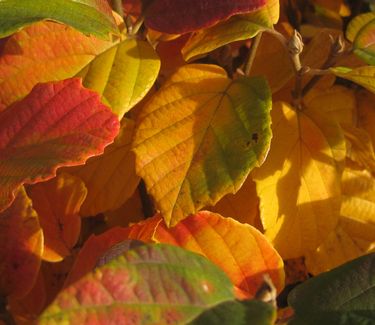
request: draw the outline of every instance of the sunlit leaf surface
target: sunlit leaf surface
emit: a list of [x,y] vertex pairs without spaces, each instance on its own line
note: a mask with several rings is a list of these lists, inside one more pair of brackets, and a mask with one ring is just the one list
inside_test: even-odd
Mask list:
[[268,150],[271,135],[269,113],[271,106],[270,95],[266,82],[261,78],[242,78],[232,81],[221,67],[210,65],[188,65],[181,68],[165,83],[163,88],[145,105],[138,117],[133,145],[137,156],[136,167],[139,175],[145,180],[148,192],[154,197],[157,207],[161,212],[168,225],[174,225],[188,215],[207,205],[213,205],[226,194],[236,192],[242,185],[251,169],[262,163]]

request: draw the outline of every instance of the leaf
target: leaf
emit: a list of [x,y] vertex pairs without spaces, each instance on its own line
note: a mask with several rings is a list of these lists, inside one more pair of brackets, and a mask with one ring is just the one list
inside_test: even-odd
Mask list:
[[45,19],[51,19],[71,26],[86,34],[92,34],[102,38],[109,38],[109,33],[119,34],[119,33],[110,8],[106,0],[101,0],[49,0],[47,6],[45,0],[28,0],[24,1],[14,0],[2,0],[0,3],[0,37],[5,37],[15,32],[20,28]]
[[26,28],[10,37],[6,43],[0,59],[0,111],[4,109],[15,101],[20,99],[27,95],[37,83],[60,80],[72,77],[77,73],[97,55],[112,46],[112,42],[106,42],[92,37],[88,37],[73,29],[63,25],[50,22],[40,22]]
[[40,222],[44,235],[44,246],[43,259],[50,262],[56,262],[60,261],[70,254],[72,249],[76,244],[80,234],[81,224],[81,219],[79,212],[81,206],[87,194],[87,190],[84,184],[79,178],[66,174],[61,174],[47,182],[39,183],[32,186],[28,189],[28,194],[32,201],[33,207],[38,213]]
[[281,256],[285,259],[303,256],[307,251],[316,249],[336,226],[339,214],[340,186],[339,188],[340,175],[337,169],[334,153],[323,131],[315,121],[306,113],[294,110],[287,103],[277,102],[272,111],[273,139],[267,161],[258,169],[254,170],[253,177],[257,185],[257,191],[260,198],[260,214],[265,233]]
[[250,14],[235,16],[212,27],[207,29],[203,29],[199,30],[193,34],[182,50],[183,57],[187,61],[191,60],[220,47],[235,41],[244,40],[254,37],[260,32],[268,28],[273,28],[273,24],[277,23],[279,12],[279,0],[271,0],[266,3],[264,7]]
[[[157,242],[177,245],[205,256],[227,273],[233,284],[250,297],[254,296],[259,287],[263,282],[263,275],[269,274],[278,292],[281,291],[284,285],[284,278],[283,263],[281,258],[268,241],[258,230],[251,226],[246,224],[242,224],[230,218],[224,218],[218,214],[206,211],[202,211],[195,215],[190,216],[178,223],[175,227],[167,228],[164,222],[158,223],[152,235],[152,240]],[[156,221],[150,224],[153,228]]]
[[142,241],[149,241],[158,223],[160,223],[160,219],[153,218],[136,224],[131,227],[124,228],[118,227],[114,227],[100,235],[91,235],[85,243],[81,250],[79,252],[76,258],[73,266],[65,282],[65,286],[72,284],[78,280],[87,273],[93,270],[99,260],[111,247],[128,239],[134,239]]
[[135,155],[130,149],[131,142],[134,128],[134,122],[128,119],[124,119],[121,126],[120,133],[113,144],[109,145],[101,156],[90,158],[84,165],[66,169],[66,171],[81,178],[84,182],[88,190],[88,194],[81,208],[81,215],[86,216],[91,216],[102,212],[119,208],[134,192],[138,184],[140,179],[135,173]]
[[288,298],[288,302],[295,309],[296,319],[289,324],[335,324],[339,325],[348,324],[360,324],[371,323],[375,316],[375,253],[358,258],[331,271],[310,279],[297,287],[291,292]]
[[353,44],[354,53],[357,55],[367,63],[371,65],[375,65],[375,47],[373,43],[373,39],[375,35],[375,13],[373,12],[358,15],[351,20],[347,27],[346,36]]
[[100,102],[97,94],[82,87],[80,80],[76,79],[69,79],[64,81],[37,85],[28,96],[21,101],[15,103],[0,113],[0,211],[8,207],[14,199],[15,191],[23,184],[32,184],[50,179],[55,176],[57,168],[64,166],[72,166],[84,163],[87,158],[102,153],[106,145],[112,142],[118,132],[119,122],[109,109]]
[[346,138],[347,138],[351,145],[348,153],[348,157],[370,171],[375,173],[375,155],[373,146],[372,141],[369,135],[363,128],[351,127],[347,126],[343,128],[345,133]]
[[225,217],[230,217],[242,223],[247,223],[259,229],[259,225],[261,227],[259,220],[259,199],[256,192],[256,186],[250,175],[249,176],[244,183],[240,189],[236,194],[228,194],[221,199],[216,205],[209,209],[209,210],[217,213]]
[[155,199],[157,208],[162,212],[168,226],[174,225],[188,215],[194,213],[204,206],[213,205],[226,194],[236,192],[241,186],[252,168],[261,164],[267,152],[271,135],[269,111],[271,106],[270,95],[266,82],[261,78],[241,78],[233,81],[228,79],[223,69],[213,65],[188,65],[179,69],[150,100],[139,114],[133,144],[136,155],[136,171],[145,181],[148,191]]
[[121,119],[123,115],[139,102],[147,93],[154,83],[158,75],[160,67],[160,61],[155,51],[148,42],[132,39],[128,39],[114,46],[98,56],[76,75],[83,78],[83,85],[103,95],[103,99]]
[[82,324],[91,324],[94,318],[96,323],[101,324],[115,320],[117,324],[125,323],[130,320],[134,323],[151,324],[186,323],[203,311],[221,302],[234,298],[232,285],[224,273],[206,259],[198,255],[180,248],[166,245],[143,245],[126,252],[121,256],[100,267],[60,293],[55,300],[44,312],[39,320],[39,324],[61,323]]
[[26,295],[32,289],[37,277],[40,265],[43,248],[43,234],[38,221],[38,215],[32,207],[32,202],[27,196],[23,187],[21,187],[17,194],[13,204],[6,210],[0,213],[0,271],[1,275],[0,280],[0,296],[5,297],[20,298]]
[[342,183],[342,202],[339,222],[336,228],[319,247],[316,251],[309,252],[306,257],[306,264],[310,273],[317,274],[341,265],[360,256],[375,250],[375,180],[368,171],[353,167],[346,167],[343,174]]
[[364,129],[370,137],[372,144],[375,144],[375,128],[373,127],[375,122],[375,95],[365,90],[361,90],[356,93],[357,107],[357,112],[358,126]]
[[330,71],[334,73],[337,76],[354,82],[362,86],[367,89],[373,93],[375,93],[375,67],[371,66],[364,66],[357,68],[353,69],[345,67],[340,67],[330,68]]
[[190,325],[214,325],[218,324],[227,325],[243,325],[247,324],[266,325],[271,325],[275,323],[276,319],[276,309],[270,304],[255,300],[247,300],[241,301],[235,300],[237,301],[229,301],[221,303],[208,310],[205,311],[190,323]]
[[220,21],[228,18],[233,15],[250,12],[258,9],[266,4],[266,0],[240,0],[236,1],[224,0],[190,0],[188,5],[184,0],[154,0],[147,9],[145,20],[146,27],[162,32],[170,34],[182,34],[211,26]]

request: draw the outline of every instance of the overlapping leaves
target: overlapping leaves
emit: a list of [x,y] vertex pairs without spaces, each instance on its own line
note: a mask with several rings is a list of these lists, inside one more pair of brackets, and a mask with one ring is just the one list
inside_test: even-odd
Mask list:
[[97,94],[82,87],[80,80],[76,79],[70,79],[64,81],[37,85],[27,97],[9,107],[4,111],[0,113],[0,210],[7,208],[14,199],[16,190],[23,184],[32,184],[50,179],[55,176],[57,168],[64,166],[72,166],[84,163],[87,158],[102,153],[105,146],[112,142],[119,130],[119,122],[110,110],[100,102]]
[[0,38],[11,34],[24,26],[46,19],[54,20],[74,27],[84,33],[91,34],[104,38],[109,38],[109,33],[119,33],[107,1],[103,0],[50,0],[47,7],[44,0],[25,0],[21,1],[15,0],[2,0],[0,3]]

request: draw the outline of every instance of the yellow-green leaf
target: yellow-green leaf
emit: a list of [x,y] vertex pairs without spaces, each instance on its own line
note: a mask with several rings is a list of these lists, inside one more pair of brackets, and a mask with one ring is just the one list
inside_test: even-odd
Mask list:
[[362,86],[375,94],[375,66],[364,66],[357,68],[353,69],[345,67],[337,67],[329,69],[337,76],[351,81],[352,81]]
[[143,98],[147,93],[154,83],[158,75],[160,67],[160,61],[158,56],[155,51],[148,42],[132,39],[128,39],[109,49],[105,52],[98,56],[77,74],[78,77],[82,77],[84,86],[100,93],[103,97],[103,101],[109,105],[112,109],[120,118]]
[[229,43],[236,41],[252,38],[260,32],[267,28],[272,28],[274,24],[278,21],[279,15],[279,0],[272,0],[267,2],[266,6],[259,10],[249,14],[233,16],[228,20],[208,28],[199,30],[195,32],[183,48],[182,51],[183,56],[186,61],[194,59],[202,55]]
[[374,65],[375,63],[375,48],[374,44],[375,28],[375,13],[373,12],[357,15],[348,25],[346,32],[346,36],[353,44],[354,53],[369,64]]
[[271,134],[269,113],[271,104],[269,88],[263,78],[243,78],[232,81],[221,67],[210,65],[188,65],[179,69],[151,99],[139,115],[133,145],[137,156],[136,167],[139,175],[145,180],[148,192],[154,197],[157,207],[162,213],[168,225],[175,225],[178,221],[208,205],[213,205],[226,194],[236,192],[241,186],[252,168],[261,164],[267,152]]
[[274,136],[271,145],[270,152],[264,164],[252,173],[257,184],[257,189],[260,200],[260,213],[266,236],[272,241],[275,247],[284,259],[302,256],[309,250],[316,249],[336,226],[339,214],[340,177],[336,167],[336,161],[332,149],[323,132],[314,121],[306,114],[297,111],[285,103],[278,102],[274,107],[272,113],[272,127]]

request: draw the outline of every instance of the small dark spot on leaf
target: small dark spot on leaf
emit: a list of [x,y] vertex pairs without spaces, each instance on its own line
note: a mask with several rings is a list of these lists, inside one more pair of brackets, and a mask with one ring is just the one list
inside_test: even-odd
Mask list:
[[252,136],[252,140],[256,142],[254,143],[257,143],[259,138],[258,137],[258,133],[253,133]]
[[16,262],[13,262],[12,265],[13,269],[16,270],[20,267],[20,264]]

